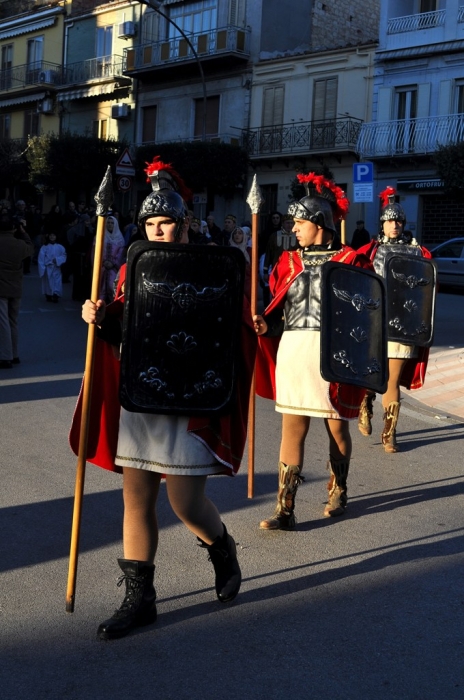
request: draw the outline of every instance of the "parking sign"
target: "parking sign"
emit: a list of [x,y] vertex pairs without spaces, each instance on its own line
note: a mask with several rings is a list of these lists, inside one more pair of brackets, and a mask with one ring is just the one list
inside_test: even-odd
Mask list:
[[369,162],[353,163],[353,180],[354,202],[373,202],[373,163]]
[[362,162],[353,164],[353,184],[364,184],[373,183],[373,162]]

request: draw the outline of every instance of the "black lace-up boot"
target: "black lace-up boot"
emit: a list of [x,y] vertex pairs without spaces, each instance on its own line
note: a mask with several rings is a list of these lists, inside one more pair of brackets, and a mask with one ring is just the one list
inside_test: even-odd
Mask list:
[[156,594],[153,584],[155,567],[144,562],[134,560],[118,559],[118,563],[123,573],[118,582],[118,586],[126,584],[126,595],[119,609],[115,611],[113,616],[99,625],[97,634],[100,639],[108,640],[123,637],[136,627],[155,623],[157,615],[156,604]]
[[234,540],[227,532],[224,524],[224,532],[222,537],[218,536],[212,544],[208,545],[199,538],[200,546],[208,550],[209,558],[213,565],[216,574],[215,585],[216,593],[220,602],[225,603],[232,601],[238,593],[241,585],[241,572],[236,553],[236,545]]

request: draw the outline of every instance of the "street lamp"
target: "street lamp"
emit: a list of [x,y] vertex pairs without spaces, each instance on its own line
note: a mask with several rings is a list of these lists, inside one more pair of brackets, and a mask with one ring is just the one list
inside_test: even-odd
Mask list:
[[202,127],[202,141],[206,141],[206,124],[207,102],[206,84],[202,65],[198,55],[192,43],[189,38],[181,28],[166,14],[159,8],[164,4],[156,0],[140,0],[141,4],[144,4],[154,10],[174,27],[183,37],[189,46],[194,56],[198,66],[202,83],[203,93],[203,104]]

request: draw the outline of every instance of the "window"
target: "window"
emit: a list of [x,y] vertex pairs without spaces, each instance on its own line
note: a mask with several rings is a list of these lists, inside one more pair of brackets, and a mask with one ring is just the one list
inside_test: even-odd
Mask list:
[[437,10],[437,0],[420,0],[419,14],[420,13],[422,13],[433,12]]
[[284,112],[284,86],[276,86],[263,89],[263,104],[262,123],[263,127],[279,125],[283,124]]
[[24,138],[28,138],[30,136],[38,136],[39,134],[40,116],[36,110],[30,110],[24,112]]
[[401,153],[408,153],[414,151],[415,130],[415,120],[417,116],[417,86],[408,86],[396,89],[395,102],[395,110],[397,122],[396,125],[396,152]]
[[433,257],[442,258],[461,258],[462,256],[464,245],[462,242],[455,242],[457,243],[440,246],[437,250],[433,252]]
[[313,122],[311,132],[311,143],[313,148],[321,148],[333,146],[335,142],[337,107],[338,77],[332,78],[314,80],[313,105]]
[[144,44],[154,42],[158,40],[159,24],[159,14],[153,10],[147,7],[142,20],[142,34],[141,43]]
[[0,82],[0,89],[5,90],[11,88],[12,82],[12,74],[11,74],[13,54],[13,44],[3,45],[1,49]]
[[38,76],[42,68],[43,52],[43,36],[28,40],[27,45],[27,62],[26,83],[35,83],[39,82]]
[[98,27],[96,34],[96,57],[99,58],[111,56],[112,52],[112,38],[113,26],[106,26],[104,27]]
[[464,113],[464,80],[456,81],[455,96],[455,110],[454,108],[455,113],[462,114]]
[[0,114],[0,139],[10,139],[11,115],[9,114]]
[[108,120],[104,119],[105,120],[97,120],[93,121],[93,135],[98,138],[102,140],[107,140],[108,136]]
[[282,128],[284,117],[284,98],[285,90],[283,85],[264,88],[263,93],[262,127],[259,136],[259,153],[272,153],[281,151],[282,145]]
[[334,119],[336,118],[337,102],[338,78],[332,78],[328,79],[314,80],[313,113],[313,120],[316,121],[322,120],[324,121]]
[[194,138],[202,138],[203,134],[203,124],[205,120],[205,134],[207,137],[218,136],[219,130],[219,114],[220,96],[213,96],[206,99],[206,115],[204,111],[204,102],[203,98],[197,99],[195,101],[194,134]]
[[142,108],[142,142],[152,142],[156,140],[156,132],[157,110],[157,106],[150,106]]
[[[217,0],[201,0],[201,1],[190,3],[183,3],[169,8],[169,16],[186,34],[206,32],[217,27]],[[180,37],[178,30],[174,26],[168,23],[168,38]]]

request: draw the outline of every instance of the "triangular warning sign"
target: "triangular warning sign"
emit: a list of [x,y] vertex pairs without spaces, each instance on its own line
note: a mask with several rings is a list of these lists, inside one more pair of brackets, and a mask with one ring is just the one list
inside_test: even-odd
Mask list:
[[134,166],[128,148],[126,148],[118,160],[116,164],[116,167],[120,166],[133,168]]

